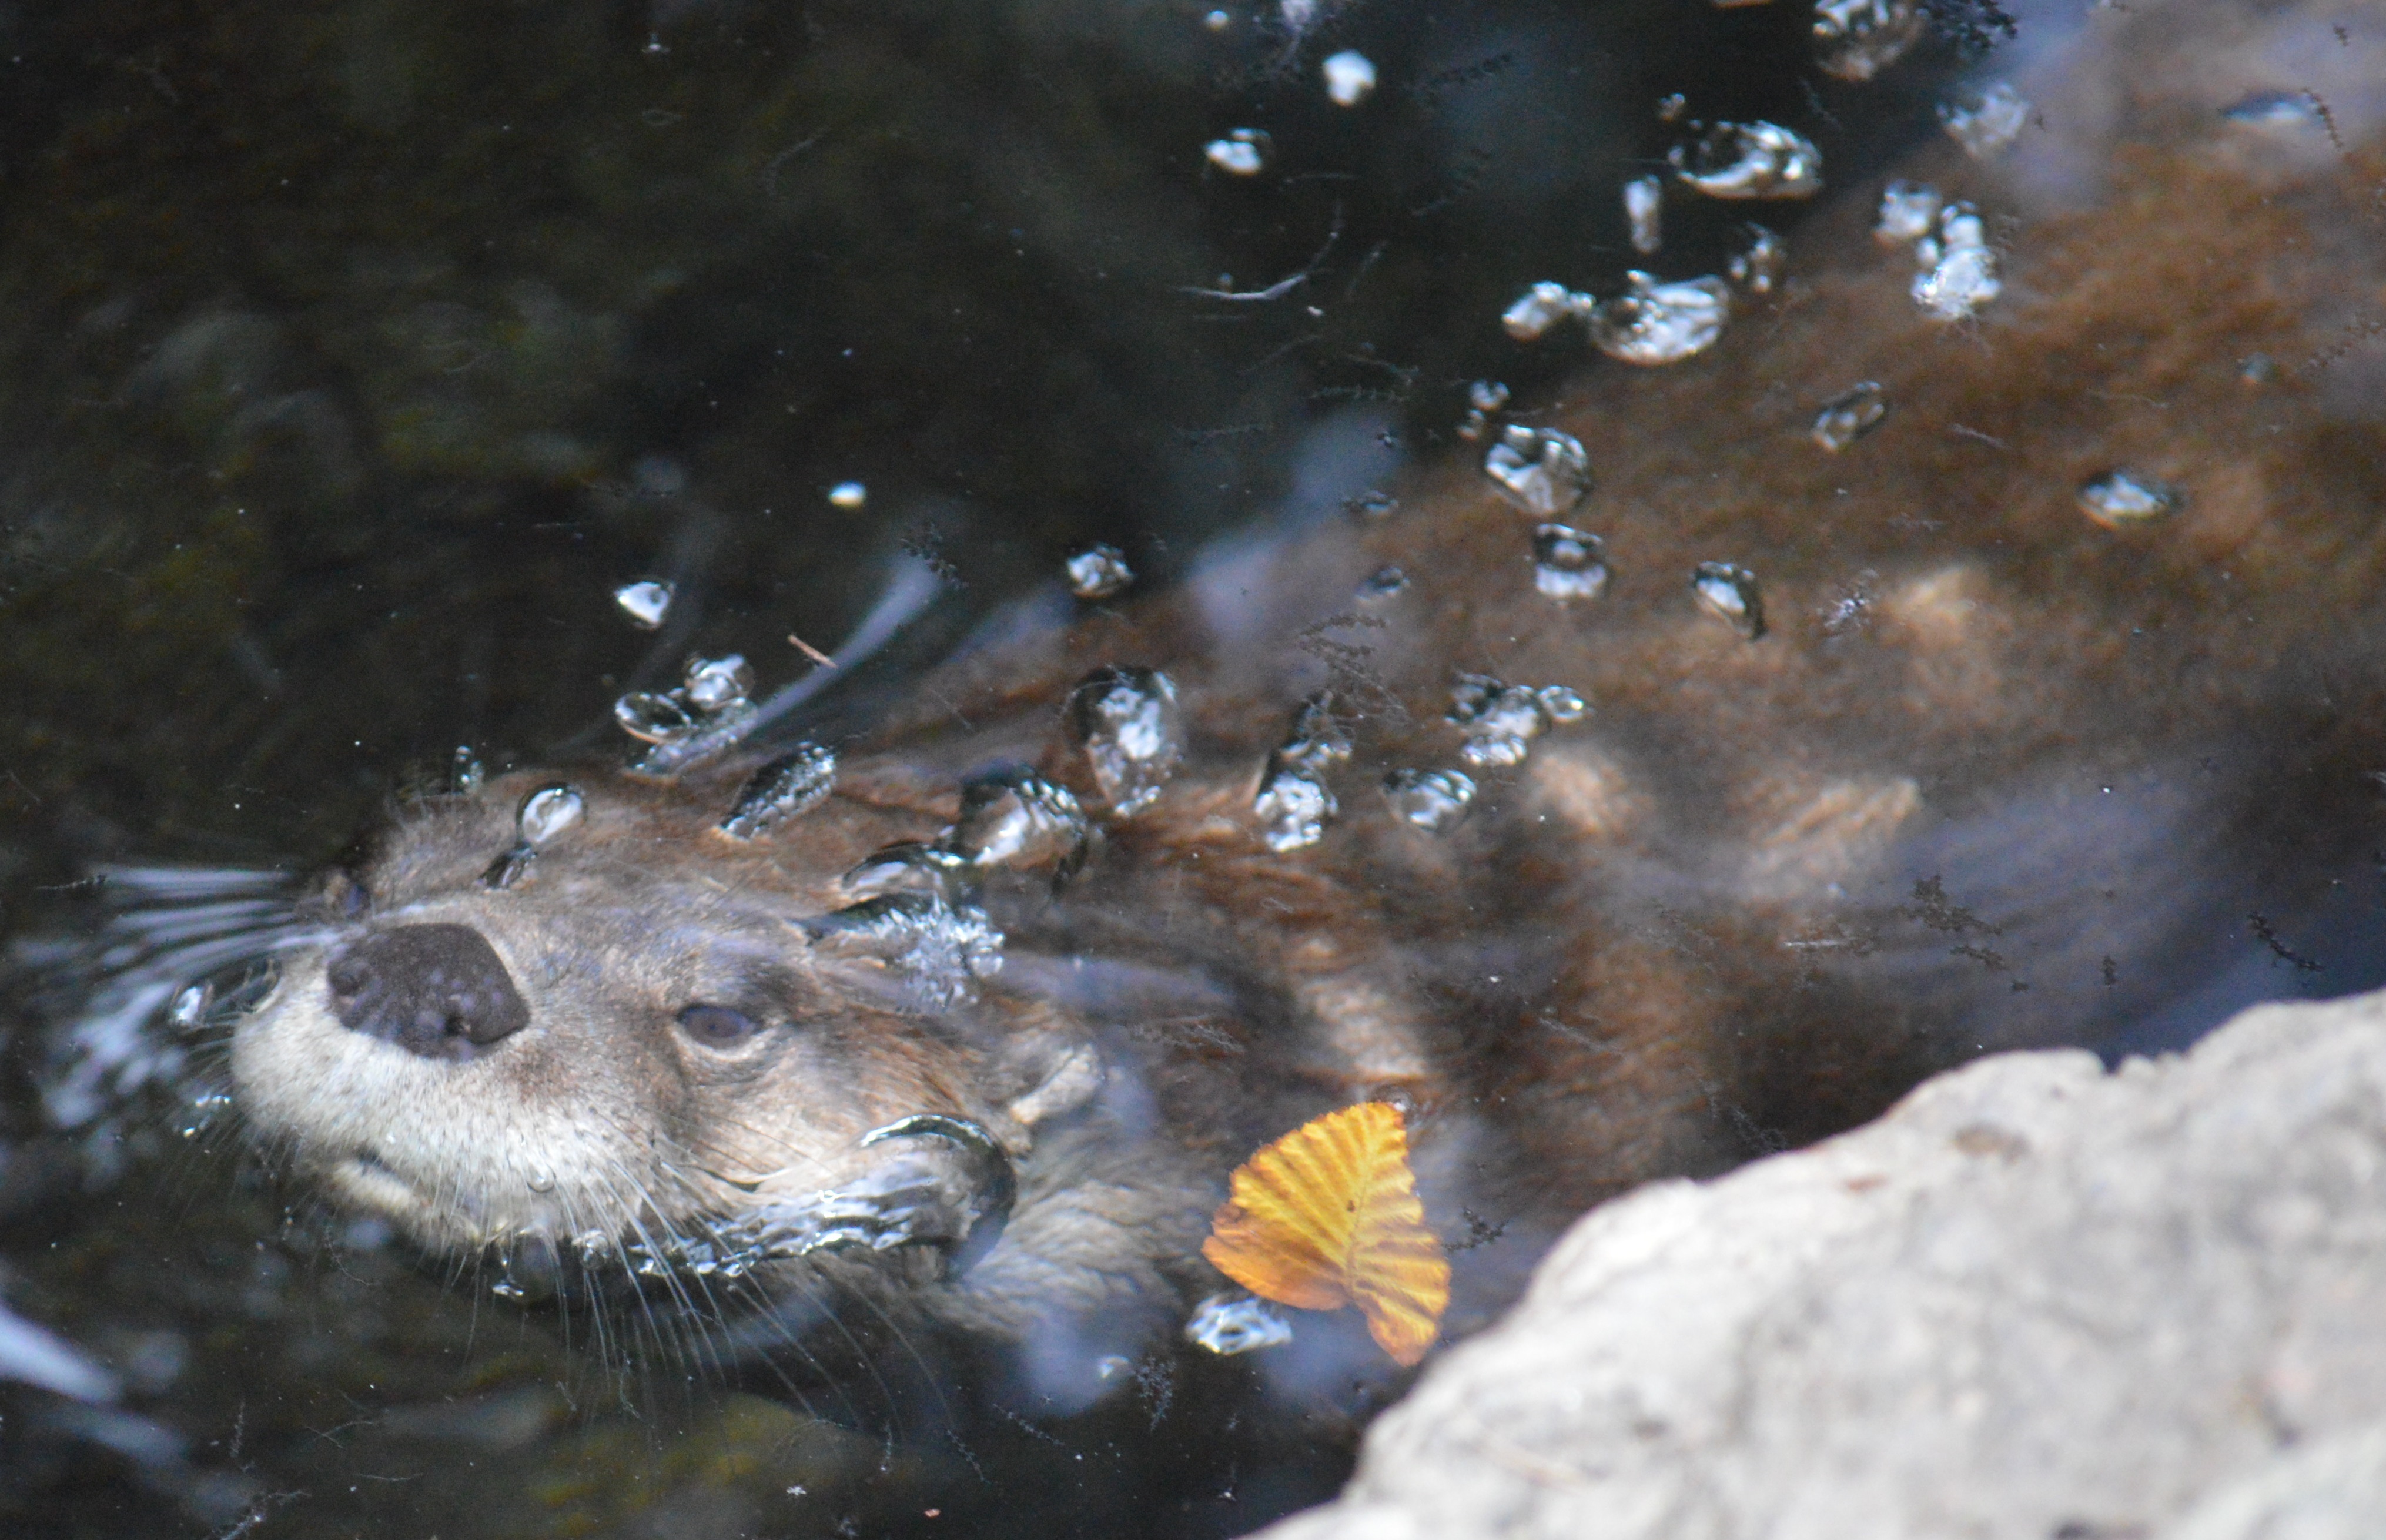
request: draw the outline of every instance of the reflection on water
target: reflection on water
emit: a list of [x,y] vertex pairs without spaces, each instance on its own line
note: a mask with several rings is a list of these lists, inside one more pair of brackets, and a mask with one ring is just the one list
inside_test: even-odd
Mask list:
[[[12,974],[0,1146],[0,1525],[29,1535],[1236,1534],[1332,1492],[1367,1416],[1403,1383],[1356,1316],[1258,1304],[1195,1259],[1230,1169],[1316,1113],[1366,1100],[1401,1108],[1463,1335],[1498,1309],[1569,1214],[1639,1179],[1717,1169],[1848,1125],[1937,1066],[2024,1042],[2159,1051],[2251,1000],[2383,982],[2380,563],[2384,22],[2373,6],[1866,4],[915,5],[233,3],[105,0],[6,13],[0,598],[9,631],[0,847]],[[444,1260],[409,1243],[397,1133],[438,1125],[438,1102],[347,1109],[395,1133],[325,1155],[269,1126],[229,1045],[270,1001],[323,997],[333,1033],[429,1064],[496,1064],[573,991],[652,986],[674,1009],[656,1029],[757,1077],[778,995],[675,995],[683,963],[792,932],[891,990],[849,1006],[940,1066],[884,1109],[851,1093],[853,1178],[759,1219],[553,1228]],[[1173,1194],[1142,1224],[1167,1274],[1022,1326],[923,1324],[904,1301],[975,1273],[987,1290],[1105,1177]],[[508,915],[593,928],[605,895],[685,867],[675,902],[528,969]],[[692,831],[612,860],[628,731],[644,777],[698,789]],[[358,833],[485,803],[489,835],[435,871]],[[851,1250],[893,1269],[893,1293],[766,1286],[778,1263]],[[524,1213],[570,1208],[555,1145],[509,1154]],[[1069,1045],[992,1101],[964,1083],[1043,1034]],[[398,921],[465,893],[490,929]],[[798,899],[747,871],[799,849]],[[322,1157],[345,1204],[274,1169]],[[598,1075],[568,1105],[614,1118]],[[587,904],[541,908],[592,869]]]

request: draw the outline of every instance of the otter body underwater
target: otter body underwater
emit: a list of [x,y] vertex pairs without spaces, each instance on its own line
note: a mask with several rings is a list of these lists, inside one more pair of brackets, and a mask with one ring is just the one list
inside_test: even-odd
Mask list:
[[[861,1316],[994,1345],[1058,1406],[1098,1396],[1105,1359],[1136,1353],[1224,1286],[1199,1251],[1232,1167],[1303,1120],[1364,1099],[1403,1106],[1427,1216],[1454,1255],[1453,1334],[1485,1321],[1558,1228],[1598,1198],[1654,1177],[1702,1173],[1863,1121],[1931,1070],[1999,1046],[2172,1046],[2261,993],[2374,979],[2380,728],[2379,431],[2318,376],[2248,385],[2239,359],[2304,345],[2298,319],[2337,270],[2280,243],[2331,207],[2325,188],[2288,200],[2185,155],[2147,159],[2134,202],[2046,221],[2031,240],[2037,294],[2011,296],[1969,337],[1921,317],[1850,207],[1816,221],[1814,266],[1733,345],[1661,373],[1598,373],[1545,415],[1583,441],[1596,477],[1584,501],[1520,513],[1466,465],[1428,472],[1348,518],[1228,548],[1177,589],[1055,624],[994,627],[857,741],[645,776],[596,766],[519,771],[403,808],[367,861],[328,882],[270,995],[232,1028],[232,1094],[261,1146],[333,1196],[445,1254],[555,1258],[710,1317],[731,1347],[767,1357]],[[1831,455],[1806,440],[1818,404],[1860,377],[1879,382],[1892,411],[1873,434]],[[2187,489],[2135,523],[2083,514],[2082,493],[2118,470]],[[1570,582],[1537,582],[1536,525],[1579,526]],[[2132,244],[2143,257],[2129,281],[2096,264]]]

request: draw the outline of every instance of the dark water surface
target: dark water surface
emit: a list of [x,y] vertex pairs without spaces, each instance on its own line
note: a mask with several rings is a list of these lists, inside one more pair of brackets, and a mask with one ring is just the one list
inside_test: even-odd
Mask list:
[[[1538,279],[1613,294],[1635,265],[1618,190],[1680,138],[1655,104],[1681,91],[1694,118],[1784,122],[1822,147],[1833,189],[1869,201],[1889,166],[1938,136],[1942,98],[2080,19],[1960,6],[1877,81],[1851,84],[1813,69],[1804,5],[1338,2],[1280,8],[1086,0],[860,3],[633,0],[65,0],[0,6],[0,929],[19,939],[87,929],[94,863],[290,869],[321,864],[464,744],[497,768],[611,745],[614,696],[673,680],[684,655],[743,652],[771,690],[806,672],[787,632],[826,650],[860,626],[906,558],[941,575],[934,603],[811,710],[811,721],[857,726],[984,618],[1099,539],[1160,588],[1212,541],[1311,499],[1297,448],[1319,423],[1363,423],[1386,477],[1457,454],[1470,381],[1496,377],[1526,400],[1598,358],[1576,340],[1520,351],[1500,313]],[[568,1315],[517,1305],[299,1205],[226,1141],[182,1140],[168,1108],[102,1149],[48,1126],[39,1095],[60,1006],[20,977],[0,1020],[0,1303],[75,1346],[114,1393],[87,1399],[0,1382],[0,1529],[13,1535],[387,1536],[1234,1534],[1333,1494],[1374,1390],[1253,1413],[1243,1359],[1161,1362],[1091,1412],[1036,1421],[921,1384],[879,1386],[903,1425],[823,1396],[812,1410],[702,1360],[617,1375]],[[2229,914],[2200,980],[2120,1041],[2167,1046],[2246,998],[2351,991],[2386,979],[2372,821],[2346,827],[2326,870],[2285,839],[2298,933]],[[1668,202],[1662,277],[1723,271],[1752,210],[1796,244],[1815,204]],[[1326,101],[1318,65],[1342,48],[1367,55],[1380,83],[1355,109]],[[625,624],[611,591],[643,576],[677,587],[659,633]],[[1265,131],[1273,158],[1250,179],[1208,163],[1202,146],[1239,127]],[[2375,679],[2328,676],[2311,691],[2374,700]]]

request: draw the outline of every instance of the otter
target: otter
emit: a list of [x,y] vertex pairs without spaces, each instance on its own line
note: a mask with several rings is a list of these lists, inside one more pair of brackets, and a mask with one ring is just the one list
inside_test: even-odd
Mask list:
[[[1591,485],[1542,507],[1464,463],[1353,497],[1348,513],[1221,552],[1179,588],[1048,624],[1011,615],[849,741],[697,764],[524,770],[405,806],[368,858],[325,882],[273,992],[232,1029],[232,1094],[263,1143],[328,1191],[444,1252],[533,1253],[762,1301],[751,1344],[797,1336],[838,1299],[1023,1349],[1047,1385],[1079,1384],[1222,1288],[1198,1246],[1232,1165],[1307,1117],[1365,1098],[1406,1108],[1425,1205],[1459,1259],[1455,1333],[1496,1309],[1558,1225],[1603,1196],[1662,1175],[1702,1173],[1861,1121],[1932,1070],[1996,1047],[2074,1041],[2117,1053],[2174,1045],[2329,948],[2335,988],[2376,970],[2328,906],[2377,837],[2380,712],[2377,430],[2317,364],[2282,379],[2245,359],[2316,355],[2299,319],[2335,270],[2295,237],[2343,196],[2327,178],[2279,181],[2182,152],[2143,156],[2131,200],[2045,220],[2029,238],[2034,291],[1953,330],[1916,306],[1857,204],[1823,217],[1807,269],[1728,347],[1663,371],[1587,375],[1565,401],[1490,426],[1497,444],[1583,445]],[[1859,378],[1889,414],[1857,442],[1818,445],[1813,419]],[[2160,493],[2116,513],[2115,477]]]
[[[710,755],[521,769],[401,803],[369,853],[323,879],[282,940],[279,978],[230,1020],[229,1094],[258,1146],[318,1189],[446,1256],[496,1256],[501,1288],[560,1268],[712,1320],[736,1354],[805,1353],[872,1319],[995,1345],[1062,1406],[1101,1395],[1108,1363],[1182,1327],[1223,1285],[1199,1247],[1232,1166],[1303,1120],[1361,1099],[1403,1107],[1425,1207],[1457,1267],[1450,1336],[1488,1319],[1561,1225],[1605,1196],[1659,1177],[1702,1174],[1860,1122],[1934,1070],[1995,1048],[2070,1041],[2118,1055],[2175,1045],[2260,993],[2374,983],[2380,706],[2381,443],[2354,329],[2330,330],[2357,254],[2332,236],[2375,216],[2342,164],[2273,155],[2216,118],[2170,148],[2129,150],[2128,196],[2036,219],[1996,300],[1955,322],[1915,304],[1912,261],[1877,238],[1874,191],[1817,212],[1778,288],[1740,294],[1722,344],[1664,369],[1589,370],[1555,400],[1491,405],[1465,457],[1376,485],[1360,417],[1320,431],[1320,465],[1358,478],[1329,512],[1220,549],[1174,589],[1110,604],[1042,596],[999,618],[857,732],[816,734],[792,717]],[[1898,168],[1999,213],[2005,187],[1946,144]]]

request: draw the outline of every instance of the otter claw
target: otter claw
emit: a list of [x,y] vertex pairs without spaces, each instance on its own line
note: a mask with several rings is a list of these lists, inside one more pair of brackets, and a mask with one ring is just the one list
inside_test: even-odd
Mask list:
[[[925,1146],[895,1155],[885,1165],[845,1187],[817,1194],[799,1207],[773,1214],[767,1237],[773,1252],[799,1255],[860,1249],[882,1251],[916,1242],[938,1246],[947,1251],[948,1276],[964,1272],[994,1246],[1007,1222],[1017,1188],[1008,1153],[980,1126],[965,1120],[925,1113],[901,1120],[863,1135],[863,1146],[901,1139],[938,1140],[944,1147]],[[961,1171],[954,1170],[951,1146],[967,1158]]]

